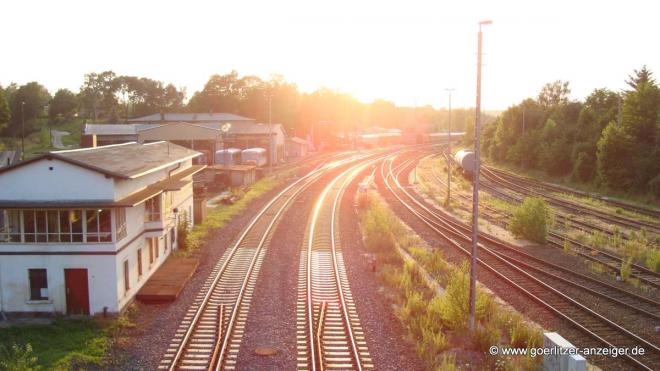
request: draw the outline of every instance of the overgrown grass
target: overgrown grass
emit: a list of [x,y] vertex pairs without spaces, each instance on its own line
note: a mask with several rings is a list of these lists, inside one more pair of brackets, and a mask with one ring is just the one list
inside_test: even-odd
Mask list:
[[[47,369],[58,369],[63,370],[84,368],[81,366],[101,366],[110,344],[108,329],[93,320],[65,320],[59,319],[50,325],[34,325],[16,326],[1,330],[0,345],[4,350],[3,354],[4,362],[15,362],[16,358],[25,359],[25,348],[29,345],[32,349],[30,358],[37,358],[32,363]],[[15,346],[23,350],[23,354],[17,353],[11,349]],[[10,370],[11,366],[4,369]]]
[[[387,288],[387,292],[394,303],[397,315],[414,345],[417,353],[427,369],[448,370],[458,369],[456,356],[465,345],[469,351],[486,352],[491,345],[512,345],[525,347],[540,346],[542,339],[540,331],[524,322],[521,316],[501,308],[494,301],[491,295],[480,289],[477,293],[476,319],[478,324],[477,329],[472,335],[467,332],[469,285],[467,264],[457,268],[446,261],[439,250],[427,249],[419,237],[411,233],[393,213],[379,200],[372,195],[359,215],[366,249],[378,256],[382,255],[379,276]],[[485,356],[481,359],[461,359],[461,363],[469,362],[471,367],[484,368],[500,367],[515,369],[532,369],[538,366],[538,360],[526,357],[505,358]],[[444,293],[439,295],[428,285],[421,269],[444,288]],[[397,247],[407,251],[415,262],[405,261],[396,252]]]
[[189,233],[185,244],[188,248],[182,252],[187,254],[198,249],[202,246],[211,230],[221,228],[230,220],[246,208],[253,200],[278,186],[283,181],[270,176],[264,178],[253,184],[245,194],[238,201],[231,205],[219,205],[210,211],[207,215],[205,220],[200,224],[195,225]]
[[0,330],[0,371],[27,370],[72,370],[95,369],[117,369],[118,359],[108,356],[111,348],[125,348],[129,342],[124,330],[135,327],[131,319],[136,310],[136,306],[130,306],[120,317],[103,318],[99,317],[79,319],[55,319],[52,324],[44,325],[16,325]]

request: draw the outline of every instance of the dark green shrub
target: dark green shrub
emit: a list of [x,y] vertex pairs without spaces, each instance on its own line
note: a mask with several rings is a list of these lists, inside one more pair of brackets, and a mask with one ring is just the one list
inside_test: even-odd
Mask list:
[[544,243],[546,239],[552,218],[551,210],[545,201],[539,198],[529,197],[524,200],[522,205],[515,209],[509,227],[510,231],[517,237],[521,237],[535,242]]

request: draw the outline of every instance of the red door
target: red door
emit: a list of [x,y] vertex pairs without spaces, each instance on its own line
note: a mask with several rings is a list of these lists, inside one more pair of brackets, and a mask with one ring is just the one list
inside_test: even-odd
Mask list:
[[89,315],[89,299],[88,284],[87,269],[64,269],[65,275],[66,300],[67,314],[72,315]]

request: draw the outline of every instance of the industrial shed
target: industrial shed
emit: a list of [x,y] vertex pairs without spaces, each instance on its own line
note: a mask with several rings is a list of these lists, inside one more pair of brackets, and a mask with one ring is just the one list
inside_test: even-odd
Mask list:
[[305,140],[297,137],[287,138],[287,156],[290,158],[299,158],[307,156],[309,149],[309,143]]

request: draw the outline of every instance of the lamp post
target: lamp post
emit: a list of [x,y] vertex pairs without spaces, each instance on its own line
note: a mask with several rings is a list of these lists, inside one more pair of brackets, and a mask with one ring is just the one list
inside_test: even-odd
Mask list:
[[269,173],[273,173],[273,155],[274,155],[272,139],[272,99],[273,95],[269,92],[264,92],[265,96],[268,100],[268,123],[269,127],[268,144],[269,148],[268,152],[269,156]]
[[450,195],[451,173],[451,161],[450,156],[452,156],[451,145],[451,100],[452,92],[456,89],[450,88],[445,89],[448,93],[448,146],[447,169],[447,197],[445,203],[447,207],[450,205]]
[[24,110],[25,102],[21,100],[21,160],[25,160],[25,151],[24,140],[25,136],[24,129]]
[[475,313],[476,291],[477,248],[478,244],[478,200],[480,167],[480,147],[479,143],[480,135],[481,113],[481,77],[482,55],[482,26],[493,23],[489,20],[479,21],[477,64],[477,79],[476,102],[475,135],[475,154],[474,173],[473,196],[472,244],[471,254],[470,277],[469,308],[469,327],[471,331],[475,331]]
[[228,161],[227,156],[228,158],[227,137],[228,133],[231,127],[231,123],[226,123],[222,125],[221,130],[223,137],[223,142],[224,162],[225,174],[228,180],[230,178],[228,172],[227,168],[228,166]]

